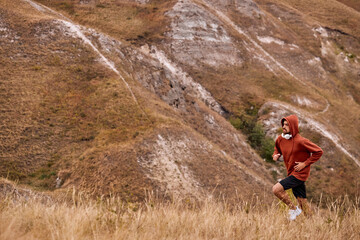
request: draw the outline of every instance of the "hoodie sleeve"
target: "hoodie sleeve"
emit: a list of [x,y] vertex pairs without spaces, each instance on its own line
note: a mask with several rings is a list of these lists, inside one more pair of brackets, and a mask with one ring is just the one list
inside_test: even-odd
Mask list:
[[323,150],[318,146],[309,140],[305,138],[303,144],[307,151],[311,153],[311,155],[305,162],[306,166],[308,166],[312,164],[318,160],[319,160],[323,153]]

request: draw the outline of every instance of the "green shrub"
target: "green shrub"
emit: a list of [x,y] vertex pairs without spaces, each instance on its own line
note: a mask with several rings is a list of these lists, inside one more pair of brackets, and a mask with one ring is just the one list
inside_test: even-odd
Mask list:
[[315,165],[315,169],[318,171],[319,171],[323,168],[321,166],[317,165]]
[[242,129],[243,129],[243,123],[240,118],[235,118],[231,117],[229,121],[230,121],[230,122],[235,128],[239,130]]
[[277,171],[273,170],[272,172],[271,170],[271,174],[274,180],[276,181],[278,179],[278,175]]
[[260,154],[262,158],[266,159],[266,161],[272,162],[272,155],[274,151],[274,147],[275,143],[273,139],[269,137],[264,137],[262,140],[261,146],[261,150]]
[[275,142],[272,138],[266,136],[262,125],[258,121],[257,116],[258,108],[253,106],[244,110],[246,112],[237,117],[232,116],[229,120],[232,125],[237,129],[242,131],[247,137],[250,145],[259,153],[259,155],[267,161],[272,162],[272,156],[274,149]]
[[253,148],[257,149],[262,146],[263,139],[265,136],[265,134],[261,125],[257,123],[252,129],[249,135],[248,134],[248,139],[250,143],[250,144]]
[[39,71],[43,68],[42,67],[38,65],[35,65],[31,68],[35,71]]
[[354,54],[350,53],[346,55],[348,56],[347,57],[351,59],[355,58],[357,56]]

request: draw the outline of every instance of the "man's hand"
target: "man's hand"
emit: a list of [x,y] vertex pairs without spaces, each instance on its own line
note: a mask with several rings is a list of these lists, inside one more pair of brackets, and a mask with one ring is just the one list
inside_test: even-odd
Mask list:
[[294,168],[296,172],[298,172],[304,169],[306,166],[305,162],[295,162],[295,164],[296,164]]
[[273,156],[273,160],[276,161],[280,158],[281,154],[279,153],[280,154],[276,154]]

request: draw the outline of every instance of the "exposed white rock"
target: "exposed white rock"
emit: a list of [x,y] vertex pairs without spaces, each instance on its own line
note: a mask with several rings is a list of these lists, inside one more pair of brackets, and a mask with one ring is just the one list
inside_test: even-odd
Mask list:
[[324,28],[320,26],[320,27],[315,28],[312,30],[316,33],[320,34],[320,36],[324,38],[328,38],[328,34],[326,30],[325,28],[324,30]]
[[203,102],[213,110],[220,114],[224,114],[222,108],[220,105],[203,86],[196,82],[185,72],[181,68],[181,67],[174,63],[169,59],[167,57],[163,51],[157,49],[156,47],[152,46],[151,49],[147,46],[142,46],[142,53],[148,54],[152,57],[156,59],[165,67],[169,70],[180,83],[192,90],[196,97],[203,101]]
[[151,0],[136,0],[134,1],[141,4],[145,4],[149,2]]
[[257,36],[257,38],[260,42],[268,44],[274,43],[282,46],[286,43],[285,42],[281,40],[273,38],[274,37],[266,36]]
[[32,1],[28,0],[23,0],[27,2],[33,7],[39,11],[44,12],[46,12],[46,9],[42,6]]
[[56,181],[56,188],[60,188],[62,183],[62,179],[58,177],[57,176],[55,183]]
[[321,42],[321,53],[323,57],[325,57],[329,55],[332,51],[331,43],[329,41],[325,41],[325,43],[323,42]]
[[200,6],[188,0],[181,0],[183,1],[178,1],[170,11],[165,14],[171,18],[171,29],[167,34],[171,40],[171,44],[168,45],[176,59],[183,64],[194,66],[198,66],[199,62],[214,67],[228,64],[233,65],[241,65],[243,61],[239,51],[235,46],[231,38],[222,26],[220,21]]
[[295,44],[289,44],[290,50],[299,49],[299,48],[300,47]]
[[279,176],[281,173],[276,167],[275,167],[273,167],[268,170],[276,172]]
[[287,44],[283,41],[279,39],[274,38],[270,36],[257,36],[257,39],[262,43],[267,44],[271,44],[273,43],[278,45],[282,47],[287,47],[291,50],[300,49],[298,48],[300,47],[295,44]]
[[7,25],[5,20],[0,17],[0,39],[4,39],[12,43],[20,39],[20,36],[13,30]]
[[265,15],[253,0],[238,0],[234,1],[236,8],[239,12],[249,17],[253,18],[254,16],[257,17],[262,16],[260,15]]
[[158,181],[166,188],[162,190],[168,191],[175,194],[176,197],[183,197],[187,195],[197,196],[200,194],[199,189],[200,185],[186,165],[186,162],[193,160],[194,156],[191,150],[195,148],[200,149],[208,149],[209,147],[207,143],[194,141],[185,135],[180,137],[169,136],[167,137],[159,135],[156,143],[152,145],[153,151],[146,159],[143,157],[139,157],[138,162],[141,166],[148,170],[148,177]]
[[316,57],[307,61],[308,64],[314,66],[321,64],[321,59],[318,57]]
[[120,41],[113,38],[102,33],[96,31],[96,30],[88,28],[82,28],[82,30],[84,33],[89,35],[88,38],[92,38],[96,39],[99,43],[98,49],[99,48],[109,53],[113,52],[122,53],[118,50],[122,45],[122,43]]
[[204,117],[206,122],[213,126],[215,124],[216,124],[214,117],[211,115],[205,115]]
[[[252,53],[254,58],[261,60],[264,60],[264,64],[271,70],[273,71],[278,69],[284,71],[302,84],[307,85],[303,81],[296,76],[286,67],[278,61],[268,52],[261,46],[247,33],[243,30],[221,11],[216,8],[204,0],[200,0],[206,7],[215,12],[217,17],[224,23],[242,35],[250,42],[253,47],[254,51],[250,53]],[[269,62],[270,62],[272,66],[270,66]]]
[[216,0],[206,0],[206,2],[220,9],[225,10],[229,8],[236,10],[238,14],[240,14],[253,19],[255,18],[259,19],[258,18],[265,15],[258,6],[255,1],[251,0],[220,0],[222,1]]
[[239,139],[237,135],[234,133],[234,135],[233,135],[236,143],[239,143]]
[[294,95],[296,96],[292,96],[292,100],[296,103],[301,106],[311,106],[318,105],[318,104],[313,102],[304,96]]

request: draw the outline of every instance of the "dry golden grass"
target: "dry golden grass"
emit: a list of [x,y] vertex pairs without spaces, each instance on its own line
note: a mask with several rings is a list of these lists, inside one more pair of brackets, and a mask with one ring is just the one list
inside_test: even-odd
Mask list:
[[97,1],[93,1],[88,4],[82,4],[78,1],[64,0],[57,1],[41,0],[36,1],[58,11],[81,24],[98,30],[125,42],[138,43],[157,41],[163,38],[163,34],[166,30],[167,22],[168,20],[164,14],[176,2],[172,1],[165,1],[155,0],[148,4],[144,5],[129,1],[113,1],[107,0]]
[[12,197],[8,196],[0,200],[0,239],[305,239],[358,239],[360,235],[360,216],[359,201],[351,203],[346,197],[327,204],[325,208],[316,208],[312,217],[306,217],[301,215],[293,222],[287,221],[287,210],[280,204],[265,205],[257,201],[242,202],[232,206],[213,200],[206,200],[200,203],[194,204],[189,201],[161,202],[152,197],[148,197],[147,201],[141,205],[122,202],[114,197],[106,199],[90,200],[85,197],[73,197],[73,201],[42,202],[33,198],[29,199]]
[[324,0],[312,1],[308,0],[304,1],[288,0],[282,0],[282,2],[296,9],[322,24],[331,28],[339,29],[347,33],[358,37],[360,33],[358,26],[357,28],[360,18],[360,13],[354,9],[335,0]]
[[338,2],[342,2],[342,3],[351,7],[358,11],[360,11],[360,2],[357,0],[337,0]]

